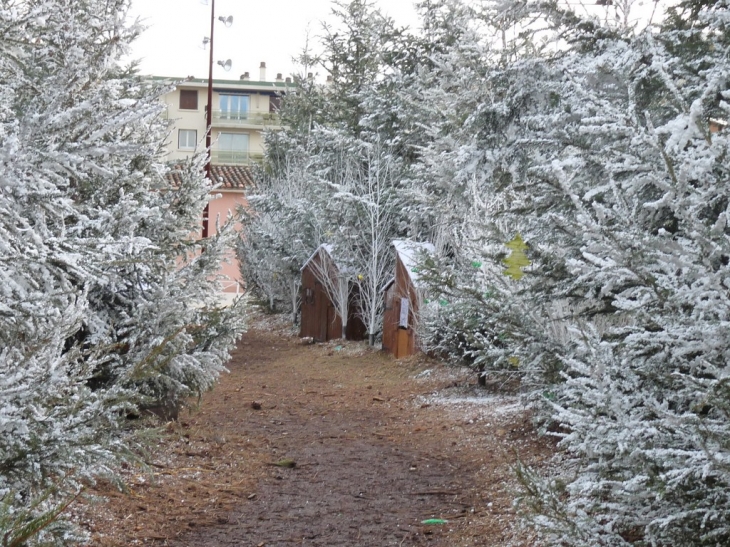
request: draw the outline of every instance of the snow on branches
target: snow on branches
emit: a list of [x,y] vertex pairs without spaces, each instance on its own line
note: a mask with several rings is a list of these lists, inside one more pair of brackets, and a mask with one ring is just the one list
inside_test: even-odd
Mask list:
[[171,186],[162,146],[168,130],[159,99],[162,90],[149,85],[118,61],[141,28],[125,23],[129,1],[31,0],[6,4],[0,10],[0,137],[3,143],[0,182],[0,433],[0,496],[3,506],[3,538],[20,542],[28,530],[38,530],[37,541],[64,544],[71,539],[66,529],[46,525],[79,487],[79,481],[109,469],[126,448],[119,424],[129,409],[152,400],[176,404],[213,386],[242,327],[239,311],[220,309],[215,299],[217,262],[233,241],[231,226],[209,241],[190,241],[209,193],[200,157],[180,167],[179,186]]

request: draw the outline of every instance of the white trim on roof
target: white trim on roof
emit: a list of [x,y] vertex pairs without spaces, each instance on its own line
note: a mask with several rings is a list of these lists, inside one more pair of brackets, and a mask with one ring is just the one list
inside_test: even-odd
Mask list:
[[321,250],[325,250],[332,260],[336,267],[337,265],[332,253],[333,249],[332,245],[325,243],[320,245],[304,263],[300,269],[300,272],[304,270],[305,268],[314,258]]

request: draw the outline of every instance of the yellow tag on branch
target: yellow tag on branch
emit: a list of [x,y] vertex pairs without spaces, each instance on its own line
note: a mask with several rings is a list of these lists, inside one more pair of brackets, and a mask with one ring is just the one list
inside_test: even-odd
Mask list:
[[503,274],[511,277],[515,280],[520,280],[525,273],[521,270],[531,264],[525,253],[527,246],[519,233],[511,241],[505,244],[512,251],[510,255],[501,261],[508,267],[503,272]]

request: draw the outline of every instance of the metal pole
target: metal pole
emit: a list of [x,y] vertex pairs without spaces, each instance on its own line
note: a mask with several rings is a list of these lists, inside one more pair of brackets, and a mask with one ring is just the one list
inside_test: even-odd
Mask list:
[[[215,0],[211,0],[211,24],[209,46],[210,44],[209,70],[207,94],[206,121],[206,147],[207,159],[205,167],[205,174],[210,183],[213,184],[211,173],[211,144],[212,110],[213,80],[214,38],[215,6]],[[203,219],[202,238],[208,237],[209,227],[209,205],[206,204],[203,215]]]

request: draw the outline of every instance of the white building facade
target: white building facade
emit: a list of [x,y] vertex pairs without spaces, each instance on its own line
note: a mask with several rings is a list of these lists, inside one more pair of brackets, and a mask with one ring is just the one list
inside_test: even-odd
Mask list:
[[[213,165],[238,165],[245,166],[261,159],[264,152],[263,131],[266,127],[275,129],[279,127],[278,109],[281,95],[291,85],[278,75],[276,81],[265,81],[265,67],[261,67],[262,81],[250,81],[247,73],[238,80],[213,80],[211,152]],[[208,80],[188,78],[179,82],[174,90],[165,95],[163,99],[167,106],[167,118],[174,121],[175,128],[168,144],[170,161],[182,159],[205,147],[206,113]]]

